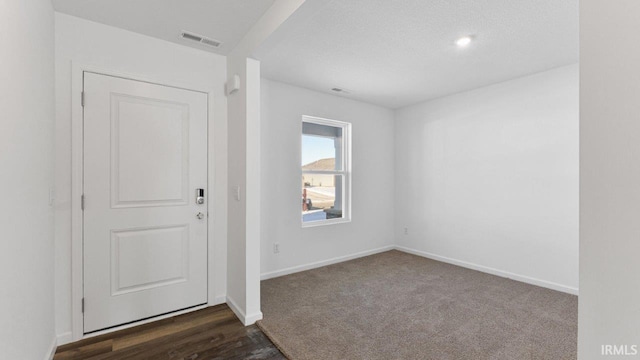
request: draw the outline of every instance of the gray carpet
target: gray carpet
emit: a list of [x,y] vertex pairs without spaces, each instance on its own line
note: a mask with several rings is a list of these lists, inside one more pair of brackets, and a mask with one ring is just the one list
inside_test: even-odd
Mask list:
[[577,359],[577,297],[396,251],[384,253],[269,280],[262,282],[262,310],[265,318],[257,324],[289,359],[456,359],[554,359]]

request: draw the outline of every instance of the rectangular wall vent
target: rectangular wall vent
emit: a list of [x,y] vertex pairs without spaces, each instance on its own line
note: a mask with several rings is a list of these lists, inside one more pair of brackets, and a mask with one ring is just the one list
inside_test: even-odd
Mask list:
[[185,39],[198,42],[204,45],[217,48],[221,46],[222,42],[209,38],[199,35],[184,31],[181,33],[181,37]]
[[218,47],[222,44],[219,41],[206,38],[203,38],[201,41],[203,44],[215,47]]

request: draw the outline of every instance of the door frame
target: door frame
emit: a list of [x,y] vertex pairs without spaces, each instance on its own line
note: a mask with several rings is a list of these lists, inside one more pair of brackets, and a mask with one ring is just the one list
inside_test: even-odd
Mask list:
[[[226,296],[216,296],[216,281],[214,261],[217,256],[214,236],[214,207],[212,194],[215,190],[215,158],[213,142],[215,129],[214,124],[214,94],[219,93],[215,89],[181,83],[158,77],[151,78],[72,61],[71,66],[71,174],[71,323],[72,337],[71,342],[119,330],[197,310],[226,302]],[[207,95],[207,121],[208,125],[207,142],[207,152],[208,178],[207,211],[208,215],[207,242],[208,249],[207,254],[207,304],[135,322],[84,335],[82,303],[84,283],[83,262],[83,212],[81,208],[81,197],[83,193],[83,160],[84,150],[83,146],[84,114],[81,95],[84,88],[83,78],[85,72],[116,77],[203,93]]]

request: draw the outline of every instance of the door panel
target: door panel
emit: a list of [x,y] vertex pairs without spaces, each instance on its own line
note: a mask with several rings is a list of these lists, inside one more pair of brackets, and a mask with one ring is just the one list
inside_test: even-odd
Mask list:
[[154,205],[186,205],[189,185],[189,108],[187,104],[171,103],[117,94],[111,97],[112,115],[111,121],[112,201],[112,207],[134,207]]
[[86,333],[202,304],[207,302],[207,204],[196,204],[196,189],[207,189],[207,94],[197,92],[91,73],[84,73],[85,106],[84,111],[84,294],[85,300],[84,329]]
[[[111,295],[113,296],[187,281],[189,260],[188,255],[188,228],[185,224],[180,226],[157,227],[142,229],[112,231],[111,255],[112,287]],[[142,268],[146,271],[138,271]]]

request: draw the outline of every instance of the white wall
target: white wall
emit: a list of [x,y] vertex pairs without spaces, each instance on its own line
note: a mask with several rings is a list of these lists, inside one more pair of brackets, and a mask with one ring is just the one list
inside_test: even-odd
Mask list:
[[54,141],[54,14],[50,0],[3,0],[0,4],[0,108],[2,116],[0,123],[0,238],[0,269],[2,289],[0,293],[0,357],[7,359],[48,359],[54,344],[53,287],[53,210],[49,203],[49,190],[53,187]]
[[[262,104],[261,171],[262,175],[261,270],[264,277],[276,276],[306,268],[316,263],[369,251],[393,244],[394,203],[393,198],[394,176],[393,171],[394,151],[393,134],[394,128],[393,111],[385,108],[300,88],[262,78]],[[301,158],[300,151],[303,114],[344,121],[352,123],[352,221],[348,223],[301,228]],[[273,243],[280,243],[280,253],[273,254]]]
[[[241,79],[241,90],[228,98],[229,114],[228,128],[229,132],[229,154],[228,183],[230,188],[228,194],[228,249],[227,253],[228,259],[228,286],[227,299],[229,304],[241,321],[246,322],[248,312],[247,307],[247,280],[249,276],[248,268],[250,264],[247,259],[248,247],[252,240],[247,238],[247,202],[256,197],[248,199],[246,177],[247,165],[247,85],[255,86],[255,78],[247,82],[248,65],[246,56],[241,56],[237,59],[231,58],[228,70],[228,76],[238,75]],[[260,314],[256,313],[255,309],[251,316],[262,318]],[[252,301],[257,302],[259,311],[259,293],[257,298]],[[239,198],[235,194],[239,192]]]
[[250,56],[305,0],[277,0],[254,25],[229,55],[227,73],[229,78],[236,75],[240,77],[241,85],[239,90],[228,97],[229,170],[228,181],[230,188],[228,194],[228,250],[227,254],[228,276],[227,303],[245,325],[249,325],[262,318],[260,307],[260,219],[262,215],[260,211],[261,189],[260,160],[260,63]]
[[395,233],[398,245],[446,260],[564,291],[578,292],[578,65],[572,65],[397,110],[395,138],[396,150],[396,207]]
[[[581,42],[580,105],[580,263],[579,332],[579,358],[583,360],[601,358],[601,345],[631,346],[636,344],[636,350],[640,351],[640,198],[640,64],[640,49],[637,39],[640,2],[633,0],[608,1],[582,0],[580,6]],[[626,357],[636,359],[639,355]]]
[[215,277],[210,277],[209,292],[209,303],[223,301],[226,294],[227,210],[227,144],[226,99],[224,95],[224,84],[226,77],[226,58],[221,56],[126,31],[62,14],[56,13],[56,187],[57,197],[56,222],[56,330],[62,342],[71,340],[71,151],[71,96],[80,96],[71,93],[72,62],[91,65],[141,78],[190,88],[207,89],[213,92],[213,97],[210,101],[209,135],[213,142],[209,159],[210,175],[210,202],[213,212],[209,218],[210,233],[215,241],[210,250]]

